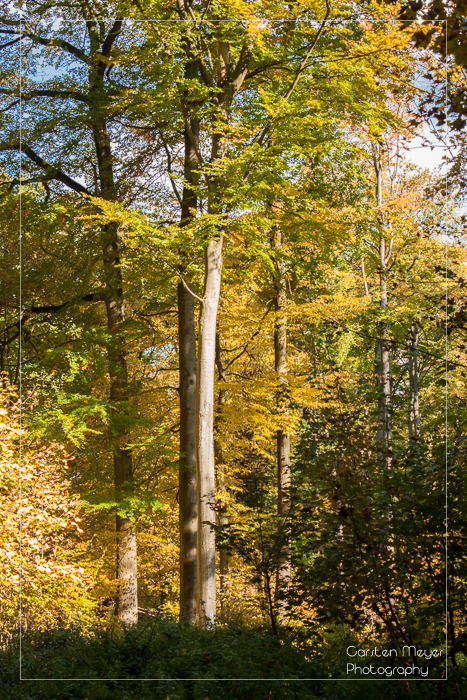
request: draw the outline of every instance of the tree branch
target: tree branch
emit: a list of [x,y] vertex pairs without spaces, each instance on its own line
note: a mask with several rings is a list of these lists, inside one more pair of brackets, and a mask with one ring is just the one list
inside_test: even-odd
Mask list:
[[[87,97],[78,91],[70,90],[37,89],[39,90],[35,90],[21,93],[21,98],[23,102],[38,97],[47,97],[63,99],[74,99],[80,101],[87,102]],[[5,95],[15,97],[20,95],[20,90],[11,90],[4,88],[0,88],[0,95]]]
[[22,37],[18,37],[10,41],[0,45],[0,50],[7,47],[15,44],[19,42],[19,40],[20,42]]
[[194,293],[188,286],[180,273],[178,273],[182,283],[187,291],[195,298],[199,300],[203,305],[204,303],[204,299],[203,299]]
[[[53,46],[61,49],[71,54],[80,60],[86,63],[89,63],[89,58],[86,53],[66,40],[57,38],[46,38],[34,33],[30,28],[29,23],[22,20],[13,20],[3,19],[2,22],[8,26],[20,27],[21,38],[29,38],[33,43],[48,46]],[[25,31],[21,31],[21,27],[25,26]]]
[[64,302],[60,304],[52,305],[32,306],[27,310],[25,312],[18,321],[7,326],[3,330],[4,334],[13,328],[17,328],[18,332],[13,335],[2,342],[1,345],[5,346],[14,341],[19,335],[19,329],[23,330],[26,323],[36,314],[42,314],[57,313],[74,304],[82,302],[91,302],[104,301],[106,296],[100,291],[87,294],[82,297]]
[[[102,46],[102,54],[105,58],[109,59],[111,52],[112,47],[121,32],[123,25],[123,19],[116,19],[113,24],[113,25]],[[105,71],[108,63],[101,61],[101,64],[99,68],[99,73],[100,77],[103,77]]]
[[44,161],[33,149],[26,145],[22,144],[0,144],[0,152],[5,151],[16,151],[25,153],[32,162],[33,162],[44,171],[49,179],[54,179],[61,182],[74,191],[84,196],[92,196],[92,193],[85,187],[66,174],[58,168]]
[[175,194],[180,206],[182,206],[182,199],[175,182],[173,177],[172,168],[172,158],[167,144],[161,132],[159,130],[159,134],[161,138],[163,145],[165,151],[167,156],[167,169],[172,188]]
[[379,250],[377,246],[373,243],[370,241],[366,239],[363,239],[365,244],[369,247],[371,247],[379,256]]
[[248,67],[252,53],[252,42],[250,38],[244,42],[236,65],[233,71],[232,76],[230,81],[232,86],[234,95],[239,91],[248,73]]

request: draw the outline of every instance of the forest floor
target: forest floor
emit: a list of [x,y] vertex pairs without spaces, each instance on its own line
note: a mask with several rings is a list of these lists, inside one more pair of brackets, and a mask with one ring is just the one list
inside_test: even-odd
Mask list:
[[20,676],[20,646],[18,638],[11,640],[0,652],[0,698],[15,700],[144,700],[152,698],[164,700],[379,700],[444,700],[467,697],[467,659],[448,673],[448,680],[423,679],[419,680],[332,680],[345,674],[345,668],[338,668],[324,653],[311,658],[287,639],[282,639],[247,628],[222,628],[211,631],[204,631],[164,621],[156,620],[128,630],[111,627],[85,632],[75,629],[64,629],[24,635],[21,644],[21,681]]

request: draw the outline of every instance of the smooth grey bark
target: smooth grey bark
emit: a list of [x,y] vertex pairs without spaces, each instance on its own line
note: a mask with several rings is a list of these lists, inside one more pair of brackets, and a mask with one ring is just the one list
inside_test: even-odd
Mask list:
[[[288,432],[280,429],[276,433],[277,451],[277,487],[278,491],[277,510],[278,516],[282,517],[280,547],[278,555],[276,581],[275,599],[277,610],[277,624],[284,624],[288,610],[287,595],[289,590],[291,575],[291,547],[286,518],[290,509],[291,499],[290,436]],[[275,295],[274,300],[276,313],[274,335],[274,346],[275,368],[279,383],[283,388],[288,384],[287,377],[288,368],[287,357],[287,300],[286,285],[287,281],[284,264],[281,258],[282,250],[282,237],[279,225],[273,224],[271,243],[274,254],[274,260],[276,275],[274,283],[275,289]],[[277,400],[279,411],[283,412],[287,410],[288,400],[280,391]]]
[[[208,242],[205,248],[205,273],[204,294],[200,312],[196,396],[196,466],[198,522],[197,531],[197,564],[196,615],[198,624],[203,627],[215,622],[216,606],[215,499],[214,410],[214,382],[216,326],[222,271],[222,258],[223,236],[220,230],[219,235]],[[246,39],[235,66],[230,62],[230,46],[221,40],[217,43],[216,74],[211,75],[208,82],[218,85],[211,95],[212,104],[218,109],[221,123],[227,124],[232,100],[245,80],[251,55],[250,39]],[[183,99],[183,107],[185,126],[185,155],[189,154],[189,159],[185,161],[185,181],[189,191],[194,180],[190,179],[197,168],[203,170],[205,164],[199,148],[199,124],[189,116],[188,96],[185,92]],[[221,177],[205,175],[208,188],[208,212],[216,215],[222,210],[223,182]],[[227,146],[224,129],[215,129],[211,139],[211,165],[225,157]],[[196,77],[198,69],[205,76],[209,71],[199,56],[186,66],[188,77]],[[186,43],[189,52],[194,57],[199,51],[193,51],[192,41],[187,34]],[[179,5],[181,19],[186,19],[185,8]],[[187,192],[193,202],[194,193]],[[191,426],[186,425],[186,430],[191,430]]]
[[365,295],[368,296],[369,294],[368,284],[366,275],[365,266],[365,261],[363,255],[361,260],[362,272],[362,276],[363,278]]
[[[228,553],[225,549],[221,549],[219,553],[219,571],[220,599],[221,611],[225,612],[229,607],[229,557]],[[227,492],[225,480],[225,469],[223,463],[223,453],[222,446],[219,440],[215,438],[214,443],[215,458],[217,467],[217,486],[218,496],[221,497]],[[224,527],[228,525],[229,519],[225,506],[220,506],[218,518],[219,526]],[[220,411],[225,401],[225,389],[219,390],[218,405]]]
[[[205,274],[203,302],[201,306],[199,325],[197,404],[196,419],[197,447],[198,509],[198,574],[197,609],[198,624],[203,627],[216,622],[216,598],[215,497],[214,415],[214,380],[217,313],[220,293],[223,259],[223,234],[219,227],[219,236],[208,241],[205,250]],[[228,143],[222,124],[227,125],[232,101],[245,79],[251,55],[249,39],[243,46],[236,65],[231,64],[229,44],[221,40],[217,44],[217,53],[216,57],[218,89],[211,94],[212,103],[218,110],[220,126],[212,133],[210,164],[214,165],[225,157]],[[222,176],[208,176],[208,212],[217,216],[222,210],[224,181]]]
[[199,324],[197,407],[196,414],[198,499],[198,593],[197,612],[199,625],[204,627],[215,622],[216,614],[216,575],[215,526],[216,519],[215,502],[215,462],[213,437],[214,419],[214,378],[217,313],[220,293],[223,259],[222,254],[223,236],[216,240],[210,240],[205,249],[205,277],[203,301],[201,308]]
[[[196,447],[198,494],[198,545],[197,568],[198,573],[197,606],[198,623],[202,626],[215,621],[216,603],[215,558],[215,533],[212,527],[215,523],[215,465],[213,440],[215,339],[218,303],[221,283],[223,234],[221,225],[217,224],[218,231],[205,245],[205,277],[204,296],[200,314],[199,329],[196,418]],[[214,166],[225,156],[227,149],[226,129],[233,99],[241,88],[247,75],[252,52],[252,41],[247,32],[236,63],[231,61],[229,44],[222,40],[222,31],[219,23],[219,39],[216,43],[216,47],[208,62],[204,63],[205,46],[197,43],[196,37],[188,32],[185,37],[187,49],[199,71],[199,78],[204,90],[207,85],[210,89],[209,102],[216,112],[213,122],[215,126],[211,138],[211,150],[210,165]],[[185,94],[182,101],[182,107],[186,130],[196,153],[198,168],[203,174],[208,190],[208,213],[216,215],[222,213],[224,208],[223,177],[215,174],[215,169],[211,171],[192,133]],[[178,3],[178,10],[181,21],[188,19],[187,7],[182,3]]]
[[[178,286],[178,317],[179,369],[180,425],[179,496],[180,562],[180,618],[192,624],[196,623],[197,577],[197,534],[198,524],[197,501],[196,444],[196,335],[193,284],[180,282]],[[198,204],[195,188],[198,183],[196,146],[199,138],[199,120],[191,118],[189,123],[191,137],[188,132],[188,124],[185,127],[184,184],[182,195],[180,227],[185,227],[192,221]],[[186,71],[186,77],[192,77],[194,72],[194,64],[188,64]],[[183,275],[186,267],[182,264],[179,271]]]

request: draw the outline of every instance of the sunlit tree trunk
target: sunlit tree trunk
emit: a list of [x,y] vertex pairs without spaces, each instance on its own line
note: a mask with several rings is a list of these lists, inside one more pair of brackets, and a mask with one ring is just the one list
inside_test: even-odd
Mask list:
[[197,614],[200,626],[204,627],[215,622],[216,610],[216,593],[215,508],[215,463],[213,438],[214,416],[214,377],[217,311],[220,293],[223,259],[222,254],[223,236],[216,240],[210,240],[205,250],[205,279],[203,301],[201,308],[199,328],[197,408],[196,414],[198,497],[198,596]]
[[[205,275],[204,292],[199,324],[197,408],[196,420],[197,447],[198,507],[198,576],[197,606],[198,624],[203,627],[215,621],[216,609],[215,524],[215,464],[213,435],[215,347],[216,327],[222,272],[223,231],[221,225],[216,224],[217,232],[205,245]],[[217,88],[211,95],[212,106],[217,110],[216,123],[211,139],[211,150],[210,165],[215,166],[222,161],[227,152],[226,126],[229,122],[230,111],[233,99],[245,80],[251,55],[250,42],[246,41],[235,66],[231,61],[229,44],[220,39],[216,44],[215,59],[215,77]],[[225,183],[222,175],[206,173],[208,188],[208,213],[217,216],[225,209],[224,190]],[[200,153],[198,159],[203,160]]]
[[[196,419],[197,445],[198,513],[198,571],[197,614],[199,626],[204,627],[215,623],[217,598],[216,583],[216,558],[215,535],[216,513],[215,492],[214,413],[214,383],[216,352],[216,325],[222,275],[223,257],[223,236],[219,231],[219,237],[211,239],[205,247],[205,266],[204,291],[199,323],[198,382]],[[208,179],[208,210],[210,214],[218,214],[222,207],[222,181],[218,176]],[[229,58],[229,46],[220,40],[217,45],[217,78],[219,82],[228,82]],[[227,145],[225,135],[222,130],[215,130],[211,139],[211,165],[225,156]],[[213,97],[225,124],[228,120],[228,107],[230,103],[228,95],[224,92]]]

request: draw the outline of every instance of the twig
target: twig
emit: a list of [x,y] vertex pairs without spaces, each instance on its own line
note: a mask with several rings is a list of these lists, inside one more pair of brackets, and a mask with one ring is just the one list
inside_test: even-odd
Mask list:
[[204,304],[204,299],[203,299],[194,293],[188,286],[182,276],[178,271],[177,273],[179,276],[181,281],[185,288],[191,295],[197,299],[203,304]]

